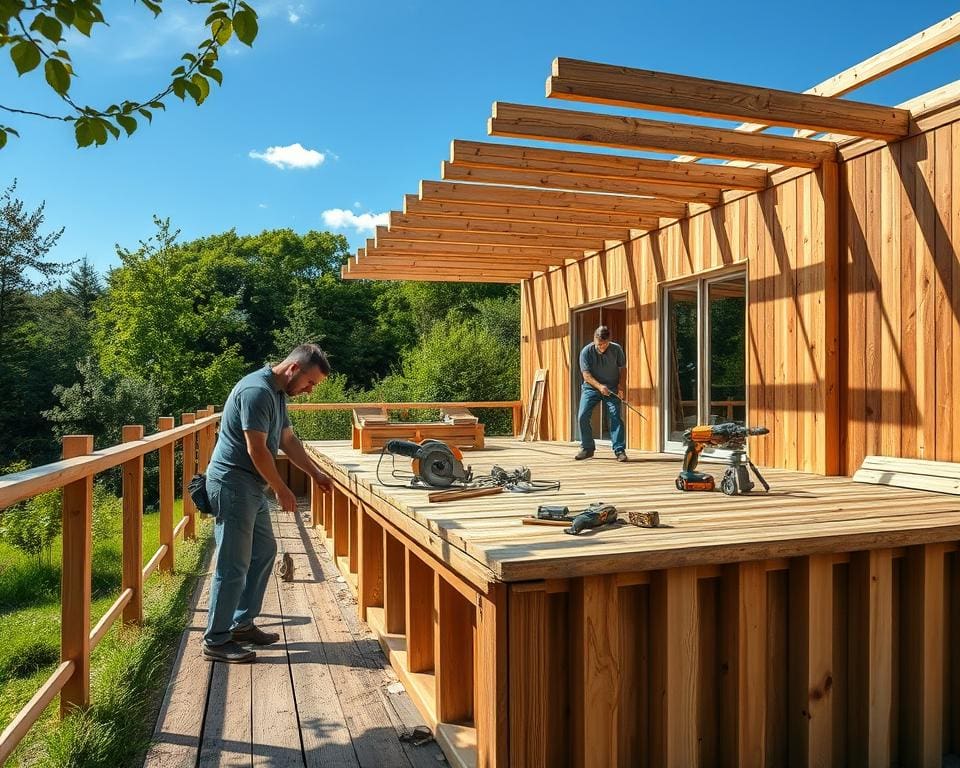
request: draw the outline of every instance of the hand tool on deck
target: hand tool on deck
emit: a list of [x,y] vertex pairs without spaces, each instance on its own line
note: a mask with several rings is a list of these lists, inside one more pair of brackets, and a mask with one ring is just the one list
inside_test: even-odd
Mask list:
[[752,470],[767,492],[770,487],[750,459],[744,447],[748,436],[769,434],[767,427],[748,427],[729,422],[715,425],[699,425],[685,431],[684,436],[686,447],[682,469],[676,480],[676,489],[684,491],[711,491],[715,489],[715,482],[712,475],[695,471],[701,453],[708,445],[731,450],[729,463],[721,481],[721,490],[728,495],[738,495],[749,492],[755,487],[749,476],[748,468]]
[[570,526],[563,531],[568,534],[576,535],[589,528],[597,528],[615,522],[618,514],[617,509],[614,505],[595,502],[587,507],[573,518]]
[[504,486],[493,486],[492,487],[462,488],[432,492],[428,496],[428,502],[435,503],[480,497],[498,494],[503,492]]

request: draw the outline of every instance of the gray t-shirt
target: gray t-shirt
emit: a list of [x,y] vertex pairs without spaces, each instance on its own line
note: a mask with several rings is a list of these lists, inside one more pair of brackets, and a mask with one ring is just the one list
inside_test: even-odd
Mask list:
[[238,482],[257,485],[262,488],[266,482],[257,471],[247,451],[244,430],[263,431],[267,436],[267,446],[273,456],[277,456],[282,430],[290,426],[287,410],[287,396],[282,387],[276,383],[271,368],[266,366],[240,379],[229,395],[223,409],[218,437],[207,472],[208,476],[221,482]]
[[[618,388],[621,368],[626,367],[625,354],[622,347],[615,342],[611,342],[604,353],[599,352],[594,342],[592,342],[583,347],[579,356],[579,363],[581,372],[589,372],[596,380],[605,385],[611,390],[616,392]],[[583,386],[594,388],[584,380]]]

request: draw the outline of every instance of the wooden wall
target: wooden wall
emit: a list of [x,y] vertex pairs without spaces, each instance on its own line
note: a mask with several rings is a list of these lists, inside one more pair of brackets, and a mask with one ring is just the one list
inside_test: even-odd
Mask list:
[[711,271],[746,268],[748,272],[748,406],[751,423],[768,425],[772,434],[751,444],[755,462],[765,465],[825,473],[837,471],[836,408],[836,388],[828,385],[837,364],[836,328],[838,277],[836,203],[837,165],[827,163],[824,168],[696,215],[524,284],[522,315],[522,391],[528,392],[535,368],[548,368],[548,401],[543,409],[543,439],[568,440],[571,434],[571,387],[570,309],[624,293],[627,307],[628,398],[647,415],[646,422],[628,411],[628,447],[646,450],[660,449],[660,336],[659,332],[660,288],[666,282]]
[[852,474],[868,454],[960,461],[960,406],[953,403],[960,380],[960,271],[957,254],[960,231],[960,123],[953,122],[846,161],[841,169],[843,261],[842,280],[846,297],[841,307],[844,328],[841,371],[844,472]]

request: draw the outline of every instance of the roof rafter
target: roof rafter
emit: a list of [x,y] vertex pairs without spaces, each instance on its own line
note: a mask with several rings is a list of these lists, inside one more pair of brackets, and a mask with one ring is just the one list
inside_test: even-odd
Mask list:
[[572,173],[530,171],[501,167],[475,167],[442,161],[441,166],[441,178],[448,181],[471,182],[548,188],[652,197],[684,202],[714,203],[719,201],[720,192],[718,188],[649,181],[636,181],[619,178],[594,177]]
[[[531,235],[556,235],[566,237],[593,237],[599,239],[629,239],[631,227],[622,224],[610,225],[583,225],[576,222],[535,222],[489,219],[475,219],[468,217],[409,215],[393,211],[389,215],[389,228],[391,232],[398,230],[418,230],[429,229],[456,232],[474,232],[505,233]],[[632,228],[647,230],[658,228],[658,220],[650,217],[642,219]]]
[[441,201],[421,200],[416,195],[405,195],[403,213],[410,214],[441,216],[459,216],[477,219],[493,219],[513,221],[565,223],[575,223],[583,225],[603,225],[636,228],[642,224],[654,224],[654,227],[644,226],[640,228],[655,228],[656,215],[642,216],[635,214],[618,214],[572,211],[565,209],[538,208],[503,205],[499,206],[464,203],[450,203]]
[[758,190],[766,188],[768,181],[768,173],[760,169],[742,169],[725,166],[679,163],[672,161],[609,154],[593,153],[481,142],[452,140],[450,159],[456,165],[568,174],[646,182],[661,182],[727,189]]
[[[578,248],[592,251],[603,250],[604,241],[596,237],[564,237],[553,235],[506,234],[482,232],[452,232],[433,230],[407,230],[388,232],[384,229],[383,236],[388,236],[392,240],[402,240],[422,242],[451,243],[458,243],[482,245],[501,245],[519,248],[551,248],[555,247]],[[377,247],[381,247],[381,228],[377,227]]]
[[673,123],[622,116],[495,102],[488,126],[490,135],[520,137],[551,141],[594,144],[614,147],[664,152],[680,152],[705,156],[768,162],[804,167],[818,167],[823,160],[834,160],[837,155],[836,143],[800,138],[748,133],[683,123]]
[[[388,233],[381,237],[379,246],[372,238],[367,240],[366,253],[378,250],[387,251],[398,254],[402,253],[462,257],[512,257],[518,255],[518,248],[508,245],[448,243],[431,243],[393,238]],[[522,250],[524,257],[539,258],[547,260],[580,258],[586,250],[580,247],[529,247]],[[595,251],[597,247],[593,247],[587,251]]]
[[890,141],[905,136],[909,129],[909,112],[902,109],[795,92],[564,58],[556,58],[546,88],[549,97],[641,109],[648,109],[730,120],[744,120],[818,131],[829,131]]
[[510,187],[495,185],[471,184],[424,180],[420,182],[420,200],[500,206],[504,205],[603,213],[654,215],[666,218],[679,218],[686,215],[687,209],[685,204],[672,201],[615,195]]

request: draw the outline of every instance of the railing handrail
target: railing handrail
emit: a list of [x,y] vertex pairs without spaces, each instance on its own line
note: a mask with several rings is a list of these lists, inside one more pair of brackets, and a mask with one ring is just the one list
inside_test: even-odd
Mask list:
[[327,403],[300,403],[292,402],[288,404],[288,410],[322,411],[327,410],[351,410],[358,407],[379,407],[391,410],[437,409],[446,407],[485,408],[514,408],[522,406],[522,400],[510,400],[508,401],[476,401],[454,402],[349,402]]
[[0,510],[18,502],[64,486],[79,479],[100,473],[175,442],[192,433],[197,432],[218,421],[222,415],[218,413],[172,429],[155,433],[140,440],[120,444],[95,451],[91,454],[72,459],[65,459],[25,470],[0,476]]

